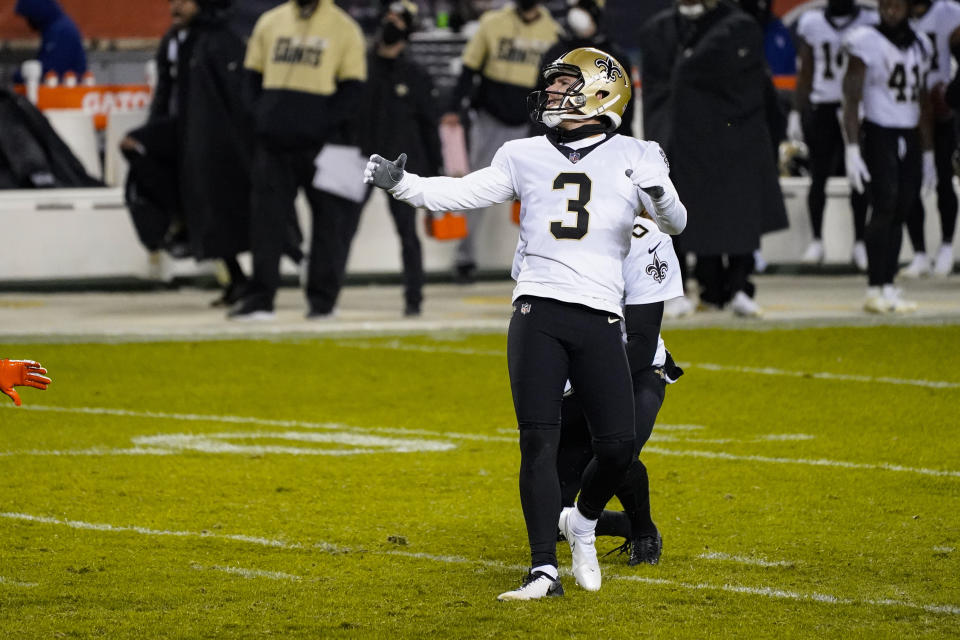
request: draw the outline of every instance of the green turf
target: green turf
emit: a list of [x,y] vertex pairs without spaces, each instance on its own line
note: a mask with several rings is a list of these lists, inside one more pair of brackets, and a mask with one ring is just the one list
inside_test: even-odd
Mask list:
[[[587,594],[565,576],[566,597],[539,603],[497,603],[496,594],[518,585],[528,557],[517,488],[518,453],[502,335],[458,335],[224,342],[52,345],[0,345],[2,356],[40,359],[56,380],[48,391],[23,390],[24,408],[0,407],[0,630],[4,637],[211,638],[231,637],[486,638],[705,638],[883,638],[960,637],[960,327],[874,327],[764,331],[692,330],[670,332],[667,342],[688,375],[670,389],[645,459],[650,469],[654,515],[666,542],[661,565],[630,568],[616,555],[603,559],[604,587]],[[248,448],[267,446],[309,451],[374,450],[350,455],[299,455]],[[734,371],[734,367],[775,368],[780,374]],[[236,445],[232,452],[194,450],[198,447]],[[569,550],[560,546],[561,566],[569,566]],[[600,538],[601,553],[620,542]]]

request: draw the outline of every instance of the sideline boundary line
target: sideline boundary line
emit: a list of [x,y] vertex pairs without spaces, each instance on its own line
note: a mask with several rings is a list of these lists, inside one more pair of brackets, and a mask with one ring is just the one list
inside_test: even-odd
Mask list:
[[[867,599],[859,600],[815,592],[808,593],[784,590],[771,587],[755,587],[731,584],[693,583],[680,580],[613,574],[607,572],[607,578],[696,591],[714,591],[779,599],[839,605],[862,606],[886,606],[915,609],[931,613],[960,616],[960,606],[945,604],[928,604],[888,599]],[[137,526],[117,526],[101,523],[92,523],[19,513],[0,512],[0,516],[5,519],[64,526],[84,530],[186,538],[191,537],[234,541],[282,549],[316,549],[326,553],[348,553],[355,550],[326,543],[316,543],[311,547],[278,539],[232,534],[214,534],[203,532],[160,530]],[[418,552],[363,550],[366,553],[453,564],[478,564],[499,571],[522,571],[527,567],[493,560],[474,559],[457,556],[444,556]],[[222,567],[211,567],[215,569],[250,577],[264,577],[275,579],[282,575],[284,579],[300,579],[300,576],[259,570]]]

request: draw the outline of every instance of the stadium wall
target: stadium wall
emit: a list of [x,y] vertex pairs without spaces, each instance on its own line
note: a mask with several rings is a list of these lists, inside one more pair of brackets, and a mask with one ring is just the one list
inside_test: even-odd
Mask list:
[[[198,266],[191,260],[172,261],[152,259],[138,242],[119,188],[34,191],[9,191],[0,193],[0,281],[60,280],[98,278],[136,278],[168,280],[175,276],[190,277],[210,272],[209,266]],[[375,193],[364,211],[348,265],[349,274],[385,274],[401,272],[399,242],[382,193]],[[805,200],[809,181],[805,178],[783,178],[782,182],[790,223],[790,229],[763,237],[763,256],[772,264],[796,264],[810,239]],[[834,178],[829,181],[824,227],[827,264],[849,264],[853,236],[848,197],[849,189],[845,178]],[[512,223],[507,205],[498,212],[491,212],[480,239],[479,267],[484,270],[508,272],[517,242],[517,227]],[[423,240],[425,267],[428,273],[447,273],[452,263],[455,243],[438,241],[424,237],[422,213],[418,228]],[[928,215],[925,234],[930,248],[939,246],[938,215]],[[304,230],[308,230],[310,217],[302,197],[297,206]],[[900,257],[904,262],[913,256],[906,238]],[[930,211],[935,211],[933,196],[924,203]],[[289,275],[298,273],[291,263],[284,268]]]

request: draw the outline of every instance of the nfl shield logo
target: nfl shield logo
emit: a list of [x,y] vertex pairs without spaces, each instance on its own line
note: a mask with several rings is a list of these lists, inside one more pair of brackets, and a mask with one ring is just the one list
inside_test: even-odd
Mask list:
[[528,302],[525,302],[521,304],[520,309],[520,313],[523,315],[529,314],[532,308],[532,304]]
[[571,152],[570,152],[568,157],[571,162],[575,164],[576,163],[580,160],[581,157],[578,151],[573,151]]

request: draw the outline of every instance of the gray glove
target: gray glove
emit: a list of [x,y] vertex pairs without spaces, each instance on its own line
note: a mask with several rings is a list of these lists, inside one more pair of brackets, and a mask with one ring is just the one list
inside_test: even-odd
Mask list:
[[642,177],[638,174],[635,178],[633,175],[634,173],[632,169],[625,169],[625,175],[631,178],[637,188],[642,190],[654,199],[659,199],[664,195],[665,191],[663,187],[656,184],[647,184],[651,182],[651,178],[646,176]]
[[407,159],[407,155],[402,152],[395,161],[390,161],[376,154],[371,155],[364,172],[364,182],[385,190],[389,190],[396,186],[401,180],[404,174],[404,169]]

